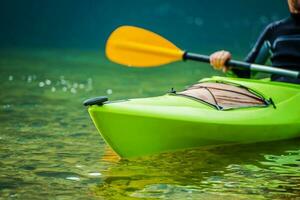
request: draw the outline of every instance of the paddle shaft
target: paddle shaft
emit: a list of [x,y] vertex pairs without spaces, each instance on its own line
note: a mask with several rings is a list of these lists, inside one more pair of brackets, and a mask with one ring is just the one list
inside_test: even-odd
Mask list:
[[[231,60],[226,63],[226,65],[235,68],[243,69],[247,69],[253,71],[261,72],[279,75],[287,77],[296,78],[300,79],[300,72],[272,67],[269,67],[264,65],[252,64],[250,63],[233,60]],[[183,56],[183,59],[186,60],[192,60],[201,62],[210,63],[210,59],[209,56],[194,53],[186,52],[185,52]]]

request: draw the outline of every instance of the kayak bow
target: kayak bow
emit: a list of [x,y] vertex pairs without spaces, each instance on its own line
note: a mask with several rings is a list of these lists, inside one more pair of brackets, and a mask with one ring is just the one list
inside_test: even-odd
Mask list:
[[122,101],[110,102],[103,98],[94,102],[90,101],[88,110],[93,121],[98,130],[105,140],[117,154],[124,158],[140,156],[168,151],[172,151],[178,149],[241,143],[251,143],[271,141],[294,138],[300,136],[300,109],[299,105],[300,99],[300,86],[291,84],[258,80],[218,77],[215,77],[201,80],[200,82],[214,82],[238,85],[248,88],[261,94],[266,100],[271,99],[271,103],[265,106],[259,107],[247,107],[224,110],[217,109],[207,103],[180,95],[172,94],[167,94],[162,96],[149,98],[131,99]]

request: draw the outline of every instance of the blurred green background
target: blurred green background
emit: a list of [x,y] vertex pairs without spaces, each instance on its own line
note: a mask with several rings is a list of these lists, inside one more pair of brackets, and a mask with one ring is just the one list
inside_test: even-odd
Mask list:
[[108,0],[89,0],[85,1],[77,0],[47,0],[43,1],[35,0],[28,0],[24,1],[14,0],[1,0],[0,14],[1,30],[0,37],[1,47],[37,47],[89,49],[103,49],[107,37],[112,30],[121,25],[133,25],[143,27],[152,30],[161,34],[173,41],[183,48],[194,50],[201,50],[221,48],[231,49],[245,54],[260,32],[268,23],[282,18],[288,15],[288,9],[285,0],[247,0],[243,1],[235,0],[220,1],[198,0],[179,1],[177,0],[129,0],[125,1],[117,0],[112,1]]

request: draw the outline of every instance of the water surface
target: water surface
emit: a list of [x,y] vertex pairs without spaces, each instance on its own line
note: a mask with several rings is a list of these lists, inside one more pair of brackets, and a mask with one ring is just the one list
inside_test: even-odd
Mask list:
[[106,95],[112,100],[126,98],[154,96],[166,93],[173,87],[180,90],[202,78],[217,74],[206,65],[192,62],[175,64],[160,68],[146,69],[125,68],[108,62],[103,56],[103,52],[53,49],[6,49],[0,52],[0,81],[1,85],[0,104],[0,199],[166,199],[296,199],[300,197],[300,139],[270,143],[221,147],[209,150],[201,149],[194,149],[138,158],[130,160],[120,160],[106,145],[94,127],[86,110],[82,105],[82,101],[90,97]]

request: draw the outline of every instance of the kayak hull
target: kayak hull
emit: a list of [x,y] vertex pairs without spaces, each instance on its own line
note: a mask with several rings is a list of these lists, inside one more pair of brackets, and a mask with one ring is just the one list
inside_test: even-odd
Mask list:
[[[294,138],[300,136],[300,110],[296,103],[300,101],[300,87],[289,84],[273,84],[260,81],[251,81],[243,79],[232,79],[219,77],[215,77],[204,81],[229,81],[243,85],[260,92],[267,97],[272,97],[275,103],[274,106],[245,108],[231,110],[221,111],[203,103],[185,97],[168,94],[164,96],[140,99],[133,99],[115,102],[110,102],[100,106],[94,105],[89,107],[89,113],[95,125],[105,140],[117,154],[124,158],[140,156],[187,148],[242,143],[251,143],[271,141]],[[278,94],[274,93],[275,89],[284,89]],[[272,86],[274,90],[270,93]],[[287,99],[283,100],[285,95]]]

